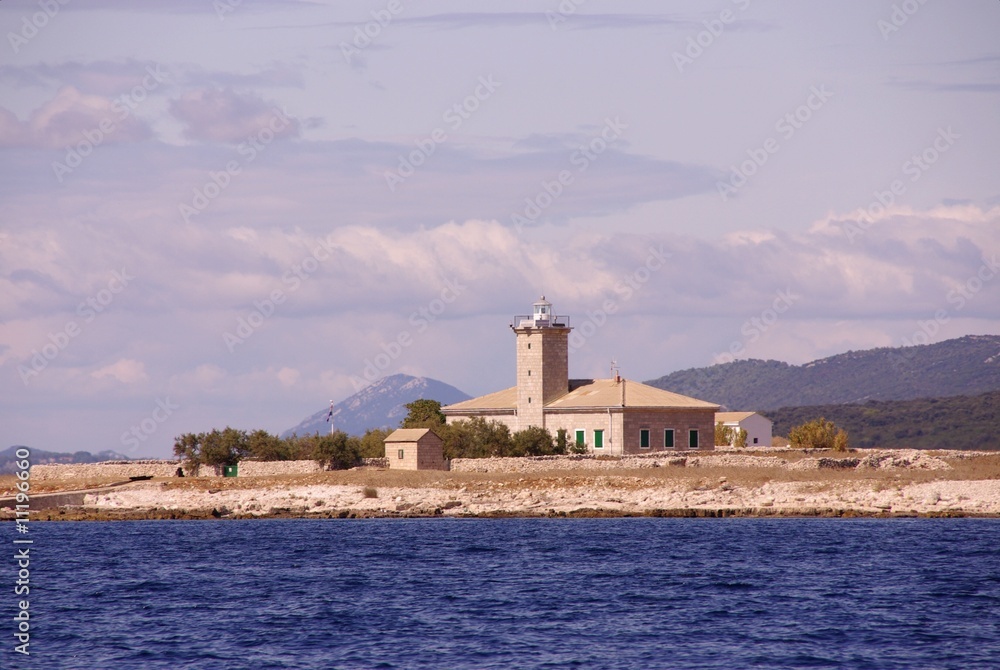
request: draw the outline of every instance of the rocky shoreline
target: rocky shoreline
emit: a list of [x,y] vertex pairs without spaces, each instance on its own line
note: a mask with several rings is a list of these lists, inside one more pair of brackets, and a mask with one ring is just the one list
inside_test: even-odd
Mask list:
[[[531,459],[485,459],[457,472],[407,472],[367,469],[293,476],[228,479],[218,478],[159,478],[74,494],[80,503],[47,508],[39,502],[32,513],[32,520],[240,519],[259,518],[342,518],[675,517],[1000,517],[1000,452],[928,452],[884,450],[845,454],[770,451],[706,452],[677,457],[606,459],[545,458]],[[73,481],[60,491],[57,485],[53,492],[65,496]],[[0,518],[12,518],[12,511],[3,509]]]

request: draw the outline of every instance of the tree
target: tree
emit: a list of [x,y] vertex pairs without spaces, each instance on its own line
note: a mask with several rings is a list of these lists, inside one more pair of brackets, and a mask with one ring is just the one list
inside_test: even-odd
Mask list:
[[555,444],[551,433],[543,427],[532,426],[512,434],[511,456],[527,456],[550,455],[555,453]]
[[830,449],[837,451],[847,451],[849,447],[848,437],[845,431],[836,427],[833,422],[828,421],[823,417],[816,420],[794,427],[789,432],[789,440],[794,447],[807,448]]
[[210,433],[199,435],[201,446],[201,463],[212,466],[226,466],[235,465],[250,453],[249,448],[248,437],[245,431],[232,428],[227,426],[224,430],[213,429]]
[[441,402],[429,399],[419,399],[404,405],[408,411],[407,415],[400,424],[400,428],[434,428],[445,424],[446,420],[444,415],[441,411]]
[[743,448],[747,446],[748,432],[744,429],[740,428],[739,430],[734,430],[733,432],[734,436],[733,443],[732,443],[734,447]]
[[324,469],[334,470],[346,469],[356,466],[360,459],[360,443],[356,438],[352,438],[342,431],[335,431],[334,433],[321,436],[317,434],[311,441],[314,445],[312,456]]
[[368,429],[360,439],[359,453],[362,458],[380,458],[384,456],[384,444],[385,438],[393,431],[381,429]]
[[714,444],[717,446],[731,446],[733,442],[733,428],[725,426],[721,421],[715,424],[714,439]]
[[568,431],[564,428],[559,428],[557,432],[555,440],[555,453],[560,455],[567,454],[567,435]]
[[294,443],[271,434],[264,430],[260,429],[250,432],[247,438],[247,446],[251,457],[260,461],[276,461],[295,460],[295,455],[293,451]]
[[494,420],[488,422],[480,417],[475,417],[470,420],[459,421],[441,427],[445,458],[477,458],[512,455],[513,447],[510,431],[506,425]]
[[192,433],[187,433],[176,437],[173,449],[173,454],[181,460],[185,468],[191,473],[196,473],[201,461],[200,442],[199,435]]

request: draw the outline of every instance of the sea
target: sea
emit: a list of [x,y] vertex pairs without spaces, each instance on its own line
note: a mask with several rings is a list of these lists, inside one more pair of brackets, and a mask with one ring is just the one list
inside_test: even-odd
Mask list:
[[[30,656],[13,652],[15,623],[5,615],[1,668],[151,668],[386,668],[720,668],[1000,668],[1000,519],[437,519],[242,520],[33,523],[30,529]],[[4,613],[13,613],[15,597],[5,586]],[[12,584],[15,570],[8,558],[0,568]]]

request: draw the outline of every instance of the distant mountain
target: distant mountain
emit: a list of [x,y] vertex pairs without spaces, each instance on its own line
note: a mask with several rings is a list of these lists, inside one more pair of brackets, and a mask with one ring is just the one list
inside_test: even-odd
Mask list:
[[16,445],[0,452],[0,474],[11,474],[17,471],[15,461],[21,460],[16,456],[16,452],[21,449],[27,449],[31,452],[28,459],[32,466],[53,463],[93,463],[112,460],[130,460],[127,456],[108,450],[94,454],[84,451],[79,451],[74,453],[52,452],[20,445]]
[[[362,435],[368,428],[396,428],[408,412],[403,405],[418,399],[434,399],[445,405],[465,400],[472,397],[454,387],[434,379],[397,374],[379,380],[357,393],[334,405],[332,420],[335,428],[353,435]],[[301,436],[318,432],[324,434],[330,432],[330,423],[325,420],[330,410],[326,407],[307,417],[299,424],[283,433],[282,438],[296,433]]]
[[1000,336],[983,335],[964,337],[928,345],[847,352],[798,366],[771,360],[743,360],[702,368],[682,370],[645,383],[720,404],[732,410],[765,410],[788,407],[866,402],[870,400],[894,400],[971,395],[1000,390]]
[[870,401],[861,405],[846,404],[781,408],[763,413],[773,421],[773,431],[775,435],[787,436],[791,427],[822,417],[833,422],[848,433],[851,447],[986,450],[1000,450],[1000,436],[997,431],[1000,421],[1000,390],[980,395],[898,401]]

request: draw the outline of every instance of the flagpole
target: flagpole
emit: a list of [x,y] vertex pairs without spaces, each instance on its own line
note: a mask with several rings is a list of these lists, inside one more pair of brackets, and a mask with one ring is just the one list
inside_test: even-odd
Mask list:
[[330,430],[331,435],[335,433],[335,426],[332,420],[334,407],[334,402],[331,398],[330,403],[330,408],[326,420],[331,423]]

